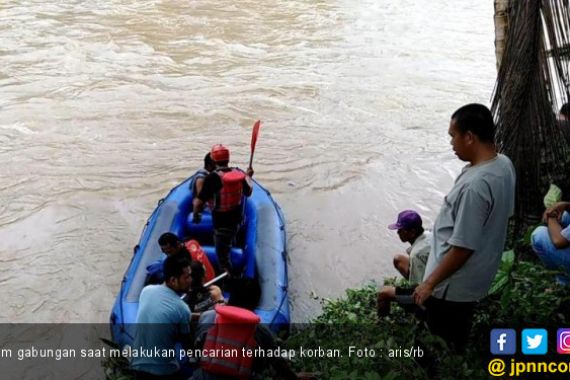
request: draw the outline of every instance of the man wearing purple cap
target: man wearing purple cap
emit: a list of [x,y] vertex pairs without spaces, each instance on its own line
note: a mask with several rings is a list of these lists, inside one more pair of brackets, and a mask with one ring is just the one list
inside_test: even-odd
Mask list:
[[[391,224],[387,227],[392,230],[396,230],[401,241],[410,243],[410,247],[406,248],[406,254],[397,254],[394,258],[394,267],[413,285],[417,285],[422,281],[430,250],[431,235],[423,229],[421,216],[413,210],[405,210],[399,213],[396,223]],[[413,288],[404,288],[389,286],[384,286],[378,294],[378,315],[381,316],[388,314],[391,301],[398,300],[398,296],[410,296],[413,292]]]
[[428,234],[424,230],[421,217],[418,213],[412,210],[405,210],[398,214],[398,221],[388,226],[389,229],[396,230],[401,241],[410,243],[412,245],[406,251],[406,255],[400,253],[394,257],[394,266],[401,274],[413,284],[419,284],[422,280],[430,249],[430,240]]

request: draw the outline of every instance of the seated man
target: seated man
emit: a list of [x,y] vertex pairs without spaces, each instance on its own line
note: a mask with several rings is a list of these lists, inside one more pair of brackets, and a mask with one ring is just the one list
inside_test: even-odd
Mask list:
[[[417,285],[422,281],[426,265],[430,250],[431,235],[425,231],[422,225],[422,220],[419,214],[412,210],[405,210],[399,213],[396,223],[389,225],[388,228],[392,230],[396,230],[401,241],[410,243],[410,247],[406,248],[406,254],[399,254],[394,257],[394,267],[413,285]],[[378,312],[379,316],[388,315],[390,307],[390,302],[394,300],[401,300],[404,304],[406,296],[411,297],[414,288],[404,288],[389,286],[384,286],[378,294]],[[410,297],[410,303],[413,303]]]
[[[245,278],[231,279],[231,295],[227,305],[253,311],[257,305],[261,296],[261,290],[259,285],[256,280]],[[261,373],[266,366],[271,366],[277,373],[277,379],[314,379],[313,374],[307,373],[300,373],[296,374],[292,369],[289,363],[284,357],[271,357],[264,358],[260,357],[254,357],[251,369],[253,378]],[[277,338],[269,328],[263,324],[258,324],[255,326],[253,338],[258,347],[264,350],[276,350],[280,345]],[[195,347],[202,347],[210,334],[214,332],[210,329],[214,326],[216,318],[216,311],[212,310],[203,313],[198,324],[196,335]],[[235,376],[229,375],[222,375],[214,373],[204,368],[204,363],[201,363],[201,368],[194,372],[192,379],[197,380],[210,380],[233,379],[244,378],[236,372]],[[223,366],[224,358],[219,358],[215,361]],[[244,347],[249,341],[244,343]],[[226,363],[229,365],[233,363]]]
[[192,261],[191,254],[183,242],[179,238],[177,235],[171,232],[167,232],[159,236],[158,243],[163,253],[168,256],[173,255],[180,255],[180,256]]
[[212,285],[208,287],[204,287],[205,279],[205,270],[203,265],[197,261],[193,261],[191,265],[192,275],[192,284],[186,295],[182,298],[189,307],[194,317],[199,317],[199,314],[214,307],[218,303],[223,303],[224,301],[222,293],[219,287],[215,285]]
[[[543,215],[543,220],[547,225],[536,228],[531,235],[531,241],[532,247],[546,268],[555,270],[558,269],[563,269],[566,273],[570,273],[570,202],[559,202],[547,209]],[[557,276],[557,281],[565,285],[570,284],[570,278],[567,276]]]
[[[181,257],[191,262],[197,261],[204,266],[205,274],[205,281],[209,281],[214,278],[215,274],[214,270],[207,256],[203,251],[200,245],[197,241],[193,240],[188,241],[185,243],[180,240],[176,234],[170,232],[166,232],[159,237],[158,242],[162,251],[167,257],[172,255]],[[158,284],[163,281],[162,270],[162,260],[161,258],[147,267],[147,278],[144,285],[154,284]]]
[[[137,325],[133,348],[140,352],[144,350],[173,350],[178,342],[182,343],[184,347],[190,347],[191,343],[190,336],[190,311],[188,307],[180,298],[180,294],[187,292],[190,288],[192,279],[190,263],[187,259],[176,256],[168,256],[164,263],[164,283],[160,285],[150,285],[144,288],[141,293],[136,321]],[[176,356],[171,357],[165,356],[143,356],[134,356],[130,366],[135,372],[135,380],[158,379],[180,380],[184,378],[180,371]]]

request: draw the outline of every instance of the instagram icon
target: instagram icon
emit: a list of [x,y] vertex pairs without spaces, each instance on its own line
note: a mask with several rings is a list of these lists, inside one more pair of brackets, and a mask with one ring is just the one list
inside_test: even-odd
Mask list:
[[560,354],[570,354],[570,329],[566,328],[561,328],[557,330],[557,352]]

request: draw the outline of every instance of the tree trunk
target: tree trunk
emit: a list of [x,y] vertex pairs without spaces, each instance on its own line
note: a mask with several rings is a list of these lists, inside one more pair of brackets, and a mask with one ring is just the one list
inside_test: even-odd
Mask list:
[[495,13],[494,17],[495,29],[495,45],[496,59],[497,71],[499,71],[500,66],[505,49],[506,45],[507,32],[508,28],[508,15],[510,8],[510,4],[511,0],[494,0]]

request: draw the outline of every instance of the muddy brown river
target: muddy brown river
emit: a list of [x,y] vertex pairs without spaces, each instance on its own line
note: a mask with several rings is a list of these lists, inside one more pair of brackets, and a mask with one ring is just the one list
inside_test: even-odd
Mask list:
[[429,226],[462,164],[451,153],[447,132],[449,117],[456,108],[471,101],[488,104],[496,77],[492,1],[454,0],[411,1],[375,0],[207,1],[203,0],[7,1],[0,3],[0,191],[0,322],[106,322],[123,276],[145,222],[161,197],[200,166],[202,158],[211,145],[222,142],[230,147],[234,164],[247,167],[251,127],[256,118],[264,121],[254,160],[257,180],[270,190],[287,215],[290,291],[293,321],[305,321],[319,313],[320,299],[341,296],[344,290],[397,274],[392,267],[392,255],[404,249],[396,234],[386,228],[402,208],[416,208]]

